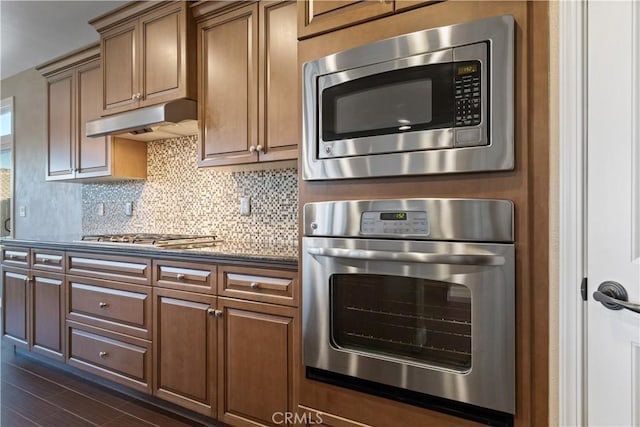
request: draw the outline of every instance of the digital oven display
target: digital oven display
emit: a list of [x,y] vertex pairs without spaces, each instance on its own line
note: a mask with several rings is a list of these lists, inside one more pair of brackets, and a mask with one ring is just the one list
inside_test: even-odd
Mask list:
[[429,233],[429,225],[428,216],[426,211],[367,211],[362,213],[360,230],[362,234],[381,235],[418,235],[427,236]]
[[407,219],[407,212],[382,212],[384,213],[380,213],[380,220],[386,221],[387,220],[393,220],[406,221]]

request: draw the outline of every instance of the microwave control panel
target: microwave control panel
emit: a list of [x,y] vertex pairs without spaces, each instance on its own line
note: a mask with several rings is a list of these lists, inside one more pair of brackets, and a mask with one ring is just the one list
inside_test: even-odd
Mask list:
[[429,223],[426,211],[367,211],[362,213],[360,230],[362,234],[370,234],[381,235],[385,234],[394,235],[429,235]]
[[480,61],[467,61],[463,62],[454,62],[455,69],[454,73],[455,77],[455,127],[474,126],[481,124],[481,65]]

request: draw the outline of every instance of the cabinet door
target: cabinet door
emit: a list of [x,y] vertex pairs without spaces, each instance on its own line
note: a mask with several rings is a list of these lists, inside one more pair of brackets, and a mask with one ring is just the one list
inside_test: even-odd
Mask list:
[[64,362],[64,321],[65,317],[64,294],[64,276],[59,274],[31,271],[32,281],[32,351],[55,359]]
[[394,9],[394,0],[373,1],[361,0],[340,0],[336,1],[322,0],[303,0],[298,3],[298,38],[304,38],[352,25],[369,20],[373,19],[382,15],[393,13]]
[[103,115],[111,114],[136,108],[139,102],[135,95],[139,93],[139,59],[137,55],[137,21],[122,24],[102,34],[101,41],[101,50],[103,81]]
[[13,269],[3,267],[2,272],[2,332],[3,338],[7,339],[10,343],[23,348],[29,348],[29,327],[30,323],[29,319],[31,312],[29,305],[29,279],[27,270]]
[[141,41],[141,77],[142,91],[141,106],[151,105],[168,100],[187,96],[187,17],[188,13],[186,3],[182,2],[175,2],[152,13],[140,19]]
[[298,99],[297,27],[296,2],[260,1],[260,16],[259,97],[259,133],[263,150],[259,155],[261,161],[296,159],[299,135],[299,117],[300,103]]
[[257,144],[257,138],[258,34],[258,6],[253,4],[219,16],[215,17],[198,24],[198,33],[199,107],[200,130],[200,166],[208,166],[239,163],[248,163],[257,161],[258,157],[254,151]]
[[215,304],[215,297],[165,289],[154,288],[154,363],[153,385],[154,395],[208,416],[215,416],[214,409],[216,369],[216,337],[215,318],[213,311]]
[[74,74],[72,70],[52,77],[48,82],[48,126],[49,132],[48,147],[47,180],[68,179],[74,176],[75,161],[74,104],[75,91],[74,86]]
[[218,393],[218,419],[226,423],[236,425],[249,422],[273,425],[272,414],[294,411],[292,389],[294,368],[293,363],[296,345],[293,343],[297,336],[296,309],[261,303],[248,302],[218,297],[218,309],[223,312],[218,323],[219,354]]
[[109,175],[110,171],[110,146],[107,136],[92,138],[86,137],[86,122],[100,117],[102,112],[101,102],[102,92],[102,76],[99,61],[95,61],[78,69],[77,74],[78,107],[77,124],[77,169],[76,177],[79,178]]

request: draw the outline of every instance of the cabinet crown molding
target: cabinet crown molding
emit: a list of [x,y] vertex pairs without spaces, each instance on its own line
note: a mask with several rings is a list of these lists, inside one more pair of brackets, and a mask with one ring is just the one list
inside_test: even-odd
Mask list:
[[99,43],[93,43],[93,44],[83,47],[61,56],[55,58],[36,67],[36,68],[44,77],[48,77],[86,63],[100,58],[100,47]]
[[122,23],[136,19],[140,16],[148,12],[162,7],[168,4],[175,3],[182,3],[179,1],[132,1],[120,7],[99,16],[89,21],[89,24],[93,26],[98,32],[102,32]]
[[215,14],[228,12],[252,3],[255,3],[259,0],[238,0],[234,1],[224,0],[201,0],[191,4],[190,8],[193,16],[197,21],[200,21],[208,18]]

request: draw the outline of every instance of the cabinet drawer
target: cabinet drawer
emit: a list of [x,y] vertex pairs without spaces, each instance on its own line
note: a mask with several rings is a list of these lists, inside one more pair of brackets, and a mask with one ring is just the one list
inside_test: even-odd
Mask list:
[[27,268],[30,267],[29,258],[30,251],[29,248],[11,247],[2,247],[2,263],[5,265]]
[[212,294],[216,294],[216,279],[217,265],[202,263],[193,263],[173,261],[154,261],[153,276],[153,282],[154,286],[202,293]]
[[150,374],[151,370],[151,344],[147,341],[112,333],[95,328],[86,327],[74,322],[67,322],[68,338],[68,364],[103,377],[145,392],[150,392],[151,388]]
[[41,270],[57,272],[64,272],[64,251],[59,251],[43,249],[31,249],[31,268]]
[[67,303],[68,310],[67,319],[78,321],[87,324],[142,338],[151,338],[151,287],[110,282],[71,276],[67,276],[67,292],[68,296]]
[[144,258],[105,255],[99,254],[67,253],[67,274],[92,277],[101,279],[118,280],[139,284],[150,285],[150,280],[151,260]]
[[283,270],[230,266],[219,266],[218,291],[219,295],[230,297],[295,306],[297,303],[297,272],[288,270]]

